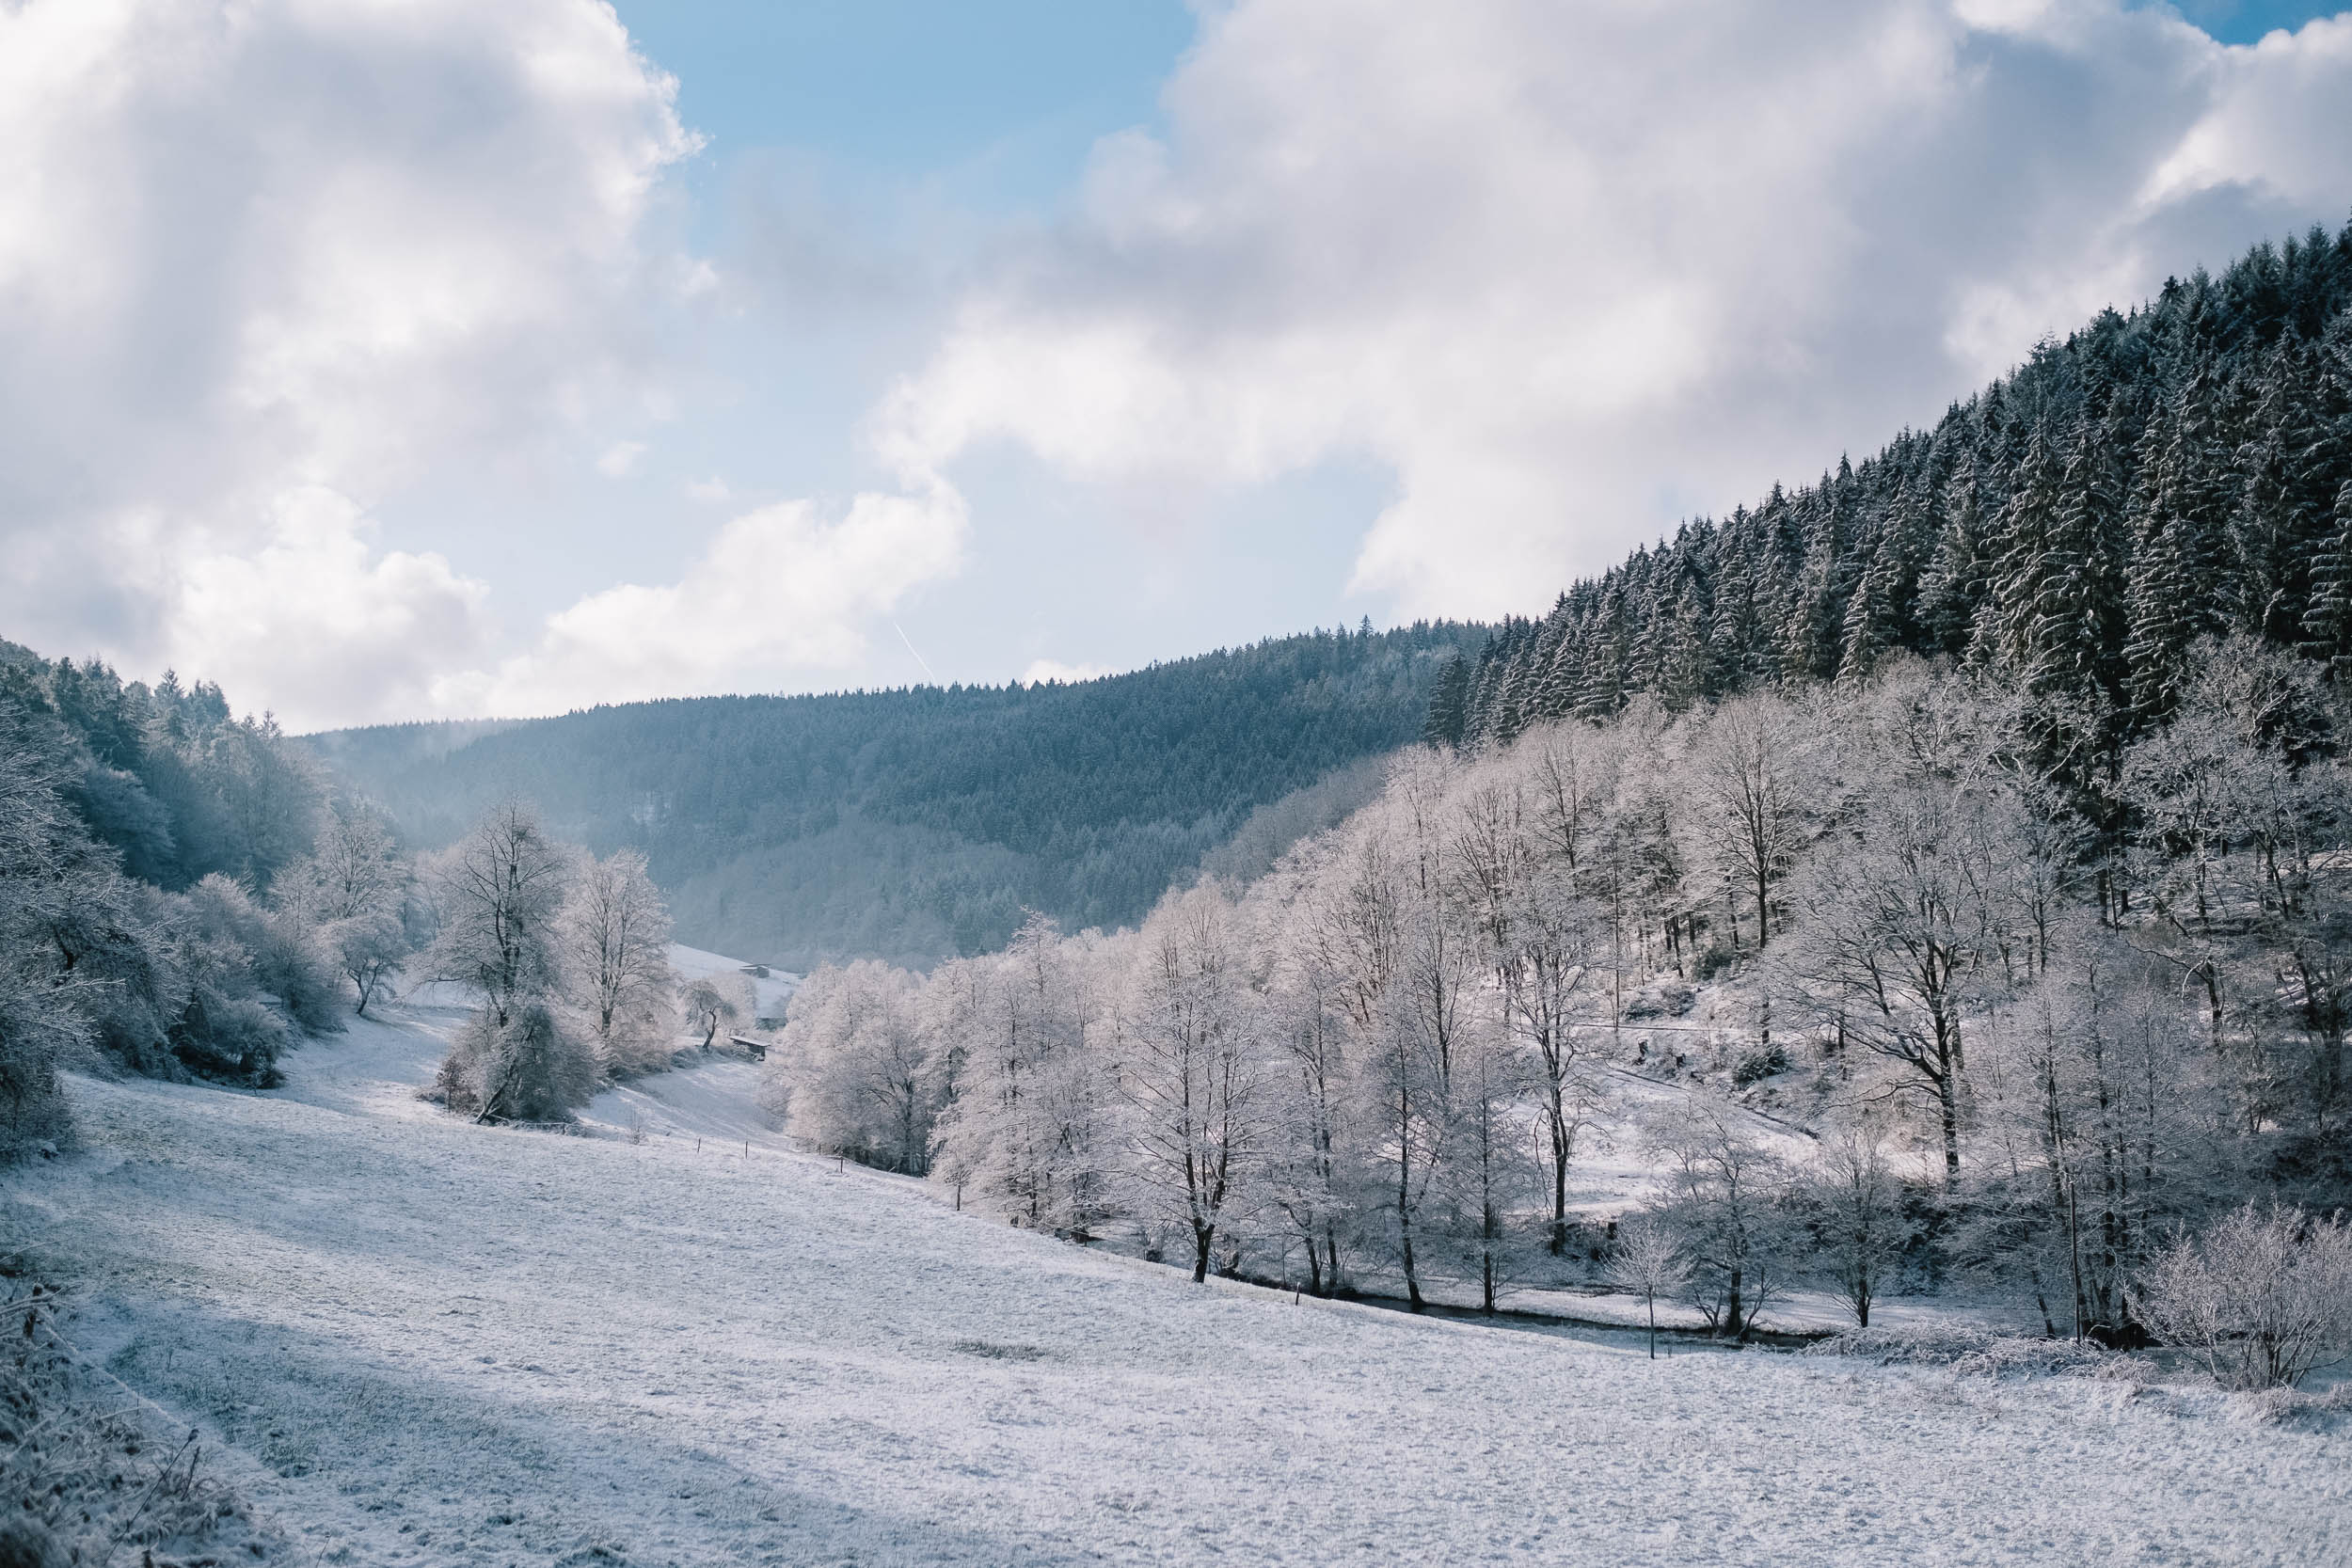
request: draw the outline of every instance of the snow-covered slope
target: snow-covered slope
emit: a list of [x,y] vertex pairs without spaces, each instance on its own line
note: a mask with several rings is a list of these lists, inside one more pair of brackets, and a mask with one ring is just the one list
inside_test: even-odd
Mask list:
[[689,980],[715,974],[738,974],[752,984],[757,998],[759,1016],[766,1018],[783,1018],[788,999],[801,984],[802,976],[786,971],[771,969],[766,975],[746,974],[746,961],[675,943],[668,948],[672,969],[683,979]]
[[1210,1285],[956,1212],[898,1180],[741,1142],[575,1138],[464,1125],[412,1099],[452,1015],[421,1014],[306,1047],[278,1094],[76,1081],[85,1151],[5,1180],[13,1228],[82,1276],[81,1333],[127,1382],[206,1430],[215,1454],[323,1560],[371,1563],[1597,1563],[2319,1562],[2344,1560],[2352,1439],[2230,1419],[2218,1401],[2063,1380],[2009,1385],[1757,1354],[1650,1361],[1606,1348]]

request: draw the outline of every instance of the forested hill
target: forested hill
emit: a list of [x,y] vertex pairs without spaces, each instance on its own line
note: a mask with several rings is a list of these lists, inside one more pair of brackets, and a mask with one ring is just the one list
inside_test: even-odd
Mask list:
[[914,689],[814,696],[707,698],[610,706],[508,725],[400,725],[331,733],[308,740],[335,771],[381,804],[420,847],[451,841],[485,805],[511,790],[536,800],[555,833],[601,850],[642,847],[669,898],[683,942],[803,968],[823,958],[874,956],[916,962],[1000,947],[1033,908],[1074,929],[1138,920],[1163,891],[1247,828],[1224,858],[1328,824],[1377,790],[1378,779],[1341,770],[1417,738],[1437,671],[1485,639],[1486,627],[1442,623],[1391,630],[1302,634],[1079,684]]
[[1454,743],[1504,740],[1541,718],[1609,716],[1645,691],[1672,710],[1757,684],[1859,677],[1898,650],[1951,656],[2008,671],[2030,694],[2051,739],[2104,756],[2171,708],[2198,638],[2242,630],[2343,666],[2352,663],[2352,224],[2340,233],[2258,246],[2217,277],[2201,270],[2126,316],[2111,309],[1947,413],[1931,431],[1901,433],[1879,454],[1720,519],[1701,519],[1563,595],[1549,615],[1498,627],[1476,660],[1448,671],[1433,698],[1427,736]]

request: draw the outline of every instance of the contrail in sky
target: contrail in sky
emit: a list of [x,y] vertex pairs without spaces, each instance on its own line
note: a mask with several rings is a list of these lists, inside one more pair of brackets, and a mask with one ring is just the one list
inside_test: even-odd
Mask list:
[[903,629],[893,618],[890,623],[919,665],[925,670],[927,675],[934,685],[939,684],[935,674],[914,645]]

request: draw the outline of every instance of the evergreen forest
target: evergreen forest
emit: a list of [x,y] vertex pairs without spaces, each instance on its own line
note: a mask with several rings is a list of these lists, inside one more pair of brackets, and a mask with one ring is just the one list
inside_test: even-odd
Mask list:
[[2216,277],[2201,269],[2127,314],[2110,309],[2062,341],[2045,340],[2013,374],[1952,405],[1931,430],[1901,432],[1882,451],[1717,518],[1701,518],[1562,594],[1548,616],[1506,621],[1475,658],[1445,672],[1428,713],[1427,738],[1474,747],[1504,740],[1544,719],[1613,717],[1642,692],[1674,713],[1759,686],[1861,679],[1899,652],[1945,657],[2004,675],[2026,692],[2040,752],[2110,837],[2122,826],[2110,787],[2116,757],[2174,709],[2201,639],[2237,632],[2295,650],[2340,673],[2352,665],[2352,225],[2254,248]]

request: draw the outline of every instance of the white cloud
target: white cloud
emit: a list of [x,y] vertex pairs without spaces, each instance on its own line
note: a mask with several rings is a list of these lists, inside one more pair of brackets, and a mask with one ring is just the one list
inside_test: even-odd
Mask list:
[[1202,38],[1165,93],[1167,138],[1129,133],[1100,145],[1080,218],[968,301],[953,332],[876,414],[877,442],[902,463],[936,467],[993,441],[1017,442],[1077,481],[1251,484],[1332,458],[1371,457],[1393,469],[1400,492],[1364,541],[1355,577],[1410,612],[1522,612],[1687,511],[1721,509],[1882,441],[2018,360],[2038,338],[2264,236],[2342,214],[2352,197],[2352,19],[2227,50],[2163,8],[2124,10],[2113,0],[1851,0],[1795,8],[1680,4],[1558,6],[1548,0],[1241,0],[1203,10]]
[[1018,684],[1032,685],[1046,682],[1072,684],[1092,681],[1119,673],[1105,666],[1090,663],[1069,664],[1048,658],[1038,658],[1029,664],[1019,678]]
[[690,499],[711,504],[723,503],[733,499],[732,489],[723,478],[715,475],[707,479],[689,482],[683,491]]
[[861,493],[836,521],[827,522],[809,501],[782,502],[733,518],[675,585],[623,585],[590,595],[550,619],[535,648],[488,673],[450,678],[436,692],[440,709],[526,716],[604,702],[712,693],[780,685],[791,672],[849,667],[866,650],[867,626],[918,586],[954,572],[960,566],[966,525],[965,505],[955,490],[935,483],[913,497]]
[[614,444],[597,458],[595,465],[598,472],[609,478],[615,479],[628,477],[636,472],[644,456],[650,450],[644,442],[625,440]]
[[310,488],[283,495],[275,508],[273,535],[260,549],[217,553],[185,549],[169,579],[153,584],[163,609],[166,645],[190,650],[202,662],[190,667],[221,683],[233,698],[262,690],[290,730],[320,727],[353,716],[352,693],[366,692],[371,716],[404,717],[433,711],[440,674],[452,661],[484,657],[488,651],[481,617],[488,586],[460,576],[437,553],[373,552],[358,508],[333,490]]
[[237,702],[338,718],[414,713],[426,662],[480,656],[485,592],[435,556],[373,551],[358,519],[387,493],[437,466],[479,468],[521,461],[605,402],[644,402],[648,317],[690,275],[646,249],[642,231],[657,179],[692,146],[672,110],[672,85],[635,53],[612,9],[592,0],[426,0],[396,5],[306,0],[25,0],[0,15],[0,624],[34,643],[232,679]]

